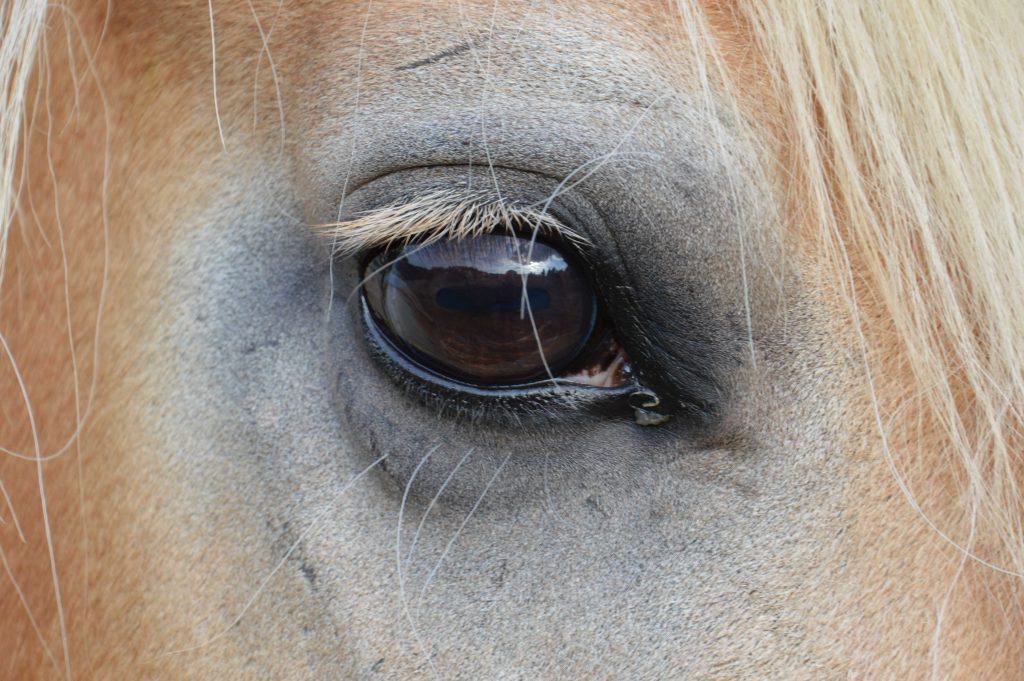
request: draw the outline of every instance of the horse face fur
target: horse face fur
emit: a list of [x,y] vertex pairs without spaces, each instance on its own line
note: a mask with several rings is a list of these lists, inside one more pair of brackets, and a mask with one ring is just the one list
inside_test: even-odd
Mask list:
[[[927,669],[936,617],[960,558],[929,535],[900,494],[882,452],[850,316],[801,227],[809,220],[780,189],[787,134],[772,127],[776,103],[741,27],[726,11],[710,11],[711,27],[750,109],[737,112],[694,57],[693,39],[675,8],[652,2],[465,2],[248,3],[223,0],[207,4],[115,3],[92,74],[107,98],[105,117],[96,86],[86,84],[78,120],[67,100],[59,108],[79,131],[109,129],[109,141],[55,136],[57,175],[77,177],[74,196],[84,208],[63,220],[75,243],[73,291],[89,323],[96,317],[104,252],[95,228],[106,174],[109,266],[95,396],[83,443],[86,526],[95,535],[89,601],[72,576],[64,579],[72,619],[91,618],[91,635],[70,639],[78,657],[98,669],[190,670],[214,678],[250,676],[508,678],[772,676]],[[698,338],[714,381],[716,413],[703,424],[680,419],[648,429],[628,419],[556,413],[517,422],[415,400],[380,369],[367,346],[354,292],[359,274],[310,229],[429,189],[473,185],[526,201],[544,200],[567,178],[576,178],[563,198],[634,305],[633,322],[654,345],[646,371],[685,383],[679,369]],[[59,396],[40,412],[55,444],[68,435],[66,365],[25,369]],[[946,625],[942,653],[963,658],[993,630],[982,610]],[[59,541],[69,547],[81,536],[71,458],[51,484],[63,493]],[[61,279],[44,277],[29,297],[60,326]],[[5,288],[34,270],[60,271],[17,243]],[[79,14],[83,33],[95,40],[106,17],[90,8]],[[50,77],[70,88],[75,71],[66,54]],[[11,341],[27,348],[38,326]],[[81,575],[79,555],[63,569]]]

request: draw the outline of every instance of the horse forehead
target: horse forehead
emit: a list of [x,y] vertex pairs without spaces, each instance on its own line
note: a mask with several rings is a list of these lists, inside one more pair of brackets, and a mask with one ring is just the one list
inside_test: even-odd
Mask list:
[[[222,14],[221,49],[236,51],[240,57],[265,41],[279,68],[292,82],[287,87],[300,83],[304,94],[311,97],[333,96],[333,87],[353,97],[413,79],[438,83],[435,98],[457,94],[458,84],[486,85],[492,92],[524,80],[536,91],[558,92],[569,98],[590,80],[588,96],[621,84],[636,88],[638,74],[658,72],[669,79],[678,78],[677,67],[686,62],[692,42],[680,39],[681,23],[672,3],[647,1],[537,2],[531,0],[450,2],[379,0],[371,2],[284,6],[269,1],[251,11],[239,3],[216,8]],[[731,19],[715,19],[712,31],[722,35],[739,28]]]
[[[370,2],[342,3],[322,3],[314,7],[298,6],[281,9],[282,31],[297,31],[281,37],[289,41],[300,40],[307,44],[325,36],[348,37],[349,43],[371,53],[374,48],[374,40],[392,35],[407,45],[431,48],[430,40],[451,37],[467,48],[502,33],[511,33],[521,37],[524,32],[541,28],[546,32],[575,28],[595,36],[630,36],[634,39],[645,32],[652,36],[663,35],[671,24],[665,20],[673,15],[673,2],[642,0],[551,0],[539,3],[534,0],[505,0],[499,3],[488,0],[377,0]],[[264,8],[276,14],[278,2],[265,2]]]

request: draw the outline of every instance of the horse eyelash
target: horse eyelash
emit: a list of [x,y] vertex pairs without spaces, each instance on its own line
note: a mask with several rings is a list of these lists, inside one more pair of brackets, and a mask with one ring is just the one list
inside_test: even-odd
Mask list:
[[447,190],[424,193],[411,200],[396,203],[363,213],[354,219],[312,226],[314,232],[330,243],[334,257],[346,257],[376,249],[389,248],[414,242],[427,244],[442,240],[462,240],[503,229],[529,234],[554,236],[577,247],[587,245],[589,240],[550,215],[536,210],[529,206],[514,204],[506,200],[482,194],[470,196]]

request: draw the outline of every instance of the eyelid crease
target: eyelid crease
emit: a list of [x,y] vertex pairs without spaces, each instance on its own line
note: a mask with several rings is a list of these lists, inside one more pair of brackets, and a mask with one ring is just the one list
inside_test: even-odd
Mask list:
[[491,195],[481,194],[474,196],[448,190],[424,193],[410,201],[405,201],[367,212],[351,220],[312,226],[315,232],[330,241],[334,255],[344,257],[375,248],[403,245],[413,241],[424,244],[442,240],[460,240],[491,232],[502,227],[513,230],[519,229],[526,233],[557,236],[575,245],[587,245],[589,240],[551,216],[524,205],[517,205]]

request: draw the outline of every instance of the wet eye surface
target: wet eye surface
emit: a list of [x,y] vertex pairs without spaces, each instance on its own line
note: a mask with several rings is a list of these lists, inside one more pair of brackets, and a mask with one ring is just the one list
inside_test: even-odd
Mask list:
[[505,387],[539,382],[555,378],[603,387],[615,387],[628,381],[628,364],[601,313],[599,301],[581,266],[554,245],[509,234],[484,234],[472,238],[410,245],[381,252],[363,263],[364,295],[371,319],[396,348],[417,364],[444,378],[476,386]]

